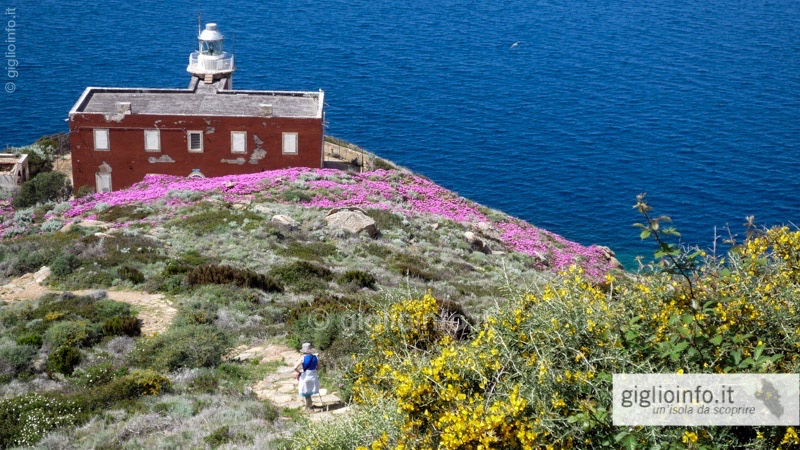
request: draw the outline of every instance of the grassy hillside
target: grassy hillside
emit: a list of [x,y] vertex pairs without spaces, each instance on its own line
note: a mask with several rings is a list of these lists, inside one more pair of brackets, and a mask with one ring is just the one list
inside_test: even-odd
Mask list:
[[[651,217],[642,199],[638,206],[645,215],[642,237],[656,237],[660,263],[635,276],[618,271],[603,248],[583,246],[462,198],[419,176],[398,169],[352,174],[330,170],[295,169],[201,180],[153,175],[128,190],[18,210],[4,203],[0,228],[0,277],[6,281],[49,265],[48,288],[54,291],[96,290],[85,296],[53,293],[34,300],[5,300],[0,307],[0,447],[26,445],[114,448],[166,447],[249,448],[418,448],[645,447],[700,448],[727,445],[767,448],[800,444],[794,428],[614,428],[609,417],[612,372],[796,372],[799,325],[796,314],[800,275],[800,234],[788,229],[754,230],[724,258],[684,251],[670,242],[672,231]],[[354,405],[350,414],[309,426],[309,415],[258,399],[252,386],[278,370],[277,364],[231,359],[241,349],[277,342],[296,347],[309,340],[321,351],[323,385]],[[109,298],[115,289],[163,294],[177,312],[169,326],[155,335],[142,335],[142,311]],[[338,208],[357,208],[376,223],[377,235],[355,234],[329,225],[325,216]]]

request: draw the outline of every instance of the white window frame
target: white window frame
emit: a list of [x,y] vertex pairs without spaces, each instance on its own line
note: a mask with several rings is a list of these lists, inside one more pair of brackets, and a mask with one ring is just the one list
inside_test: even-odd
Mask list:
[[297,132],[282,132],[282,153],[294,155],[298,154],[299,141],[299,137]]
[[94,147],[94,151],[110,151],[110,136],[109,129],[104,129],[99,128],[93,129]]
[[[160,133],[160,129],[144,129],[144,148],[146,152],[160,152],[161,150]],[[149,141],[148,136],[155,136],[155,147],[148,146]]]
[[[106,192],[112,192],[112,181],[110,172],[96,172],[96,187],[95,189],[97,193]],[[108,189],[104,189],[105,186]]]
[[[247,131],[231,131],[231,154],[245,154],[247,147]],[[239,150],[237,150],[236,145],[236,136],[243,136],[239,139],[241,139],[242,148]]]
[[[203,130],[187,130],[187,148],[189,152],[194,153],[202,153],[204,145],[203,144]],[[197,148],[192,148],[192,134],[199,134],[200,138],[200,145],[199,149]]]

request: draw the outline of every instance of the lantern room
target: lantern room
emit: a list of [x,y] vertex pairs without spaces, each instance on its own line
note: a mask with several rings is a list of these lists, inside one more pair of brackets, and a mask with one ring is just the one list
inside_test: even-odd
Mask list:
[[221,78],[228,78],[228,88],[230,88],[230,79],[235,70],[234,61],[234,55],[224,51],[224,37],[217,27],[217,23],[207,23],[205,29],[198,34],[199,49],[191,54],[187,71],[209,84]]

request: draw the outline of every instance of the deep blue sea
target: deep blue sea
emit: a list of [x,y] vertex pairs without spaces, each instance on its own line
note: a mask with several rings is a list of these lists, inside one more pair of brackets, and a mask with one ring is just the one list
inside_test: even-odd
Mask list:
[[632,224],[640,219],[632,208],[637,193],[646,192],[657,213],[670,214],[686,242],[708,248],[727,224],[738,234],[747,215],[755,215],[757,224],[800,223],[800,3],[796,0],[705,0],[469,1],[369,0],[196,2],[6,0],[0,11],[0,23],[13,19],[15,55],[0,62],[19,61],[17,79],[0,70],[0,81],[16,83],[14,93],[0,93],[0,145],[24,145],[44,134],[67,130],[67,113],[86,86],[186,87],[188,54],[195,49],[198,8],[205,22],[217,21],[237,59],[236,89],[326,90],[328,132],[419,172],[462,195],[585,244],[609,244],[629,264],[635,254],[650,255],[651,246],[642,244]]

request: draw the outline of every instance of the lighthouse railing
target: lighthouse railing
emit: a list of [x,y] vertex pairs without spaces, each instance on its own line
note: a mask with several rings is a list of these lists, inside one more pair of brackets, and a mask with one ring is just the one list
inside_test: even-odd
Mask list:
[[194,73],[214,73],[232,71],[234,68],[234,55],[226,52],[220,57],[204,58],[200,58],[201,53],[198,50],[190,54],[189,61],[188,71]]

